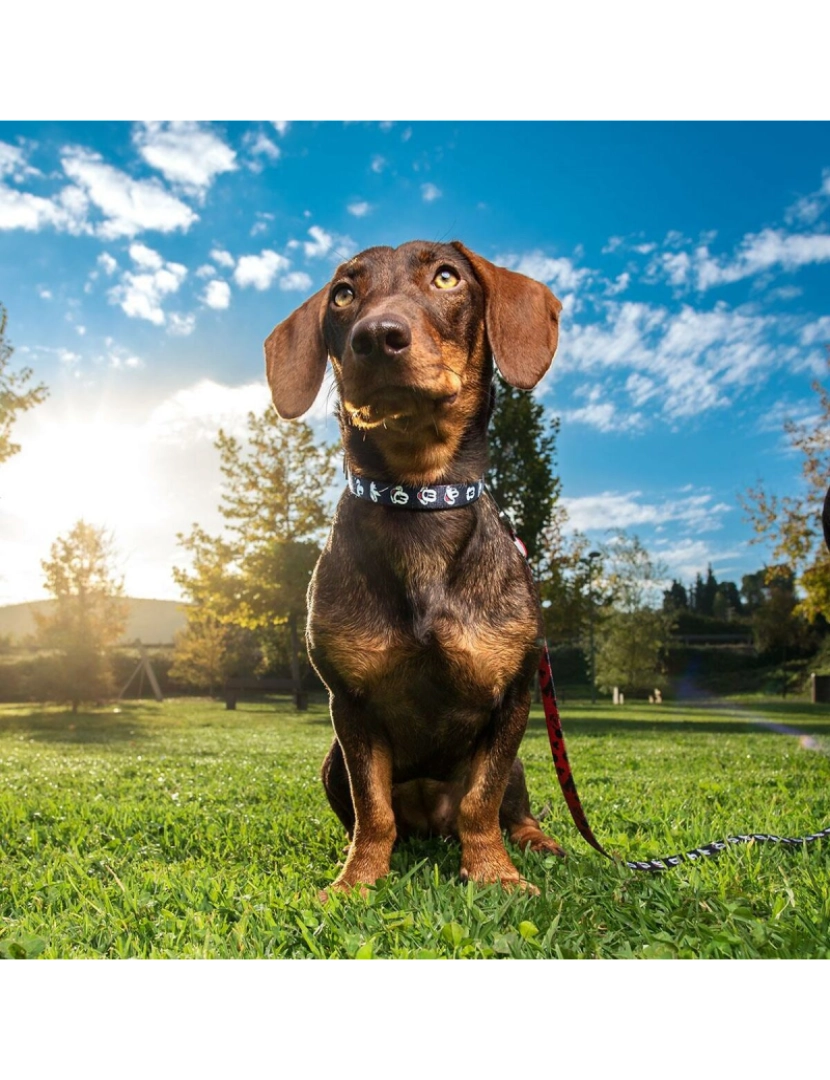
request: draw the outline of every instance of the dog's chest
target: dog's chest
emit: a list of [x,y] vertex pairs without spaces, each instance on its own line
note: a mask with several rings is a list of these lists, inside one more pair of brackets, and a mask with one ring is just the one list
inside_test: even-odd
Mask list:
[[420,712],[440,698],[451,705],[493,706],[516,676],[538,631],[531,604],[492,604],[486,590],[452,587],[427,574],[420,579],[413,575],[394,599],[365,588],[357,590],[353,603],[336,607],[319,601],[312,606],[311,629],[315,659],[325,679],[328,668],[352,691],[389,709],[405,707]]

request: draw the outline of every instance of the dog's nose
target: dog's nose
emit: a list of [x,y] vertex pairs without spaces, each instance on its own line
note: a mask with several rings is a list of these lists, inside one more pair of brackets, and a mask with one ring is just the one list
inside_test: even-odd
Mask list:
[[384,355],[394,359],[410,347],[412,338],[409,325],[402,319],[389,316],[368,316],[357,323],[353,328],[351,336],[351,348],[357,356],[367,357],[373,354]]

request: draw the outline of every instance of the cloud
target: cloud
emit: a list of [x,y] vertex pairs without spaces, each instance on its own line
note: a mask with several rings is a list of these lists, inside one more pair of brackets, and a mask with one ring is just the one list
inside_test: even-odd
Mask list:
[[275,143],[262,132],[248,132],[243,138],[243,143],[248,151],[253,156],[247,163],[249,168],[255,172],[260,172],[263,167],[262,163],[254,158],[267,158],[271,161],[276,161],[281,155],[281,150]]
[[570,527],[581,531],[592,530],[621,529],[626,530],[641,526],[661,527],[671,523],[681,524],[684,528],[699,533],[721,529],[723,516],[732,509],[725,503],[714,503],[710,493],[691,494],[679,499],[668,499],[658,502],[644,501],[642,492],[637,490],[626,493],[608,491],[593,495],[561,499],[568,513]]
[[216,310],[223,310],[228,308],[230,304],[231,292],[230,287],[227,282],[220,280],[211,280],[207,285],[202,297],[203,302],[209,307]]
[[82,190],[84,197],[100,211],[104,219],[95,228],[96,234],[106,239],[136,236],[141,231],[152,230],[167,233],[179,230],[186,231],[199,218],[188,206],[172,195],[156,180],[136,180],[105,162],[99,154],[80,148],[65,148],[61,161],[65,172]]
[[786,233],[782,230],[768,228],[744,238],[732,260],[717,259],[710,255],[707,245],[701,246],[695,251],[693,260],[697,288],[702,291],[715,286],[731,283],[777,267],[787,271],[793,271],[805,265],[830,261],[830,235],[822,233]]
[[248,383],[241,386],[230,386],[206,379],[177,391],[152,411],[148,424],[153,439],[179,444],[195,441],[213,441],[220,428],[237,437],[244,437],[246,430],[246,420],[249,412],[260,413],[270,405],[270,393],[263,382]]
[[288,274],[281,278],[279,282],[280,289],[288,291],[305,291],[310,289],[313,283],[311,278],[307,273],[300,271],[295,271]]
[[[187,269],[181,264],[163,261],[159,254],[142,244],[130,245],[130,256],[142,272],[125,271],[119,283],[107,292],[111,302],[118,304],[128,317],[145,319],[156,325],[164,325],[167,320],[161,304],[164,298],[177,292],[187,274]],[[182,332],[182,328],[188,324],[186,318],[172,315],[170,325],[173,332]]]
[[354,216],[359,217],[363,217],[370,213],[372,206],[366,201],[356,201],[347,205],[347,211]]
[[521,254],[509,254],[498,256],[496,261],[510,269],[550,285],[556,290],[564,292],[576,292],[591,278],[591,270],[578,268],[568,257],[547,257],[543,252],[537,250]]
[[306,257],[311,258],[325,256],[331,249],[334,242],[334,237],[319,226],[313,226],[308,230],[308,234],[313,238],[311,242],[305,242],[303,246]]
[[[646,399],[652,403],[652,411],[672,420],[727,406],[742,389],[755,386],[760,375],[774,366],[798,362],[798,348],[774,341],[773,335],[784,333],[784,326],[773,317],[716,305],[712,311],[699,311],[685,305],[673,313],[665,308],[640,303],[607,301],[605,321],[571,324],[555,368],[560,375],[575,370],[596,380],[598,372],[626,374],[629,406],[640,407]],[[592,414],[584,413],[581,419],[588,420]],[[640,378],[631,380],[632,372]],[[601,420],[599,412],[593,418]]]
[[0,230],[22,229],[33,232],[48,226],[76,235],[91,231],[87,221],[88,200],[80,189],[72,185],[68,186],[51,199],[19,191],[0,182]]
[[103,252],[98,257],[97,262],[108,276],[112,275],[118,267],[118,261],[107,252]]
[[0,141],[0,178],[8,175],[17,183],[21,183],[28,177],[41,175],[39,170],[29,165],[23,150],[19,147]]
[[372,171],[378,174],[382,172],[387,165],[386,159],[381,155],[374,155],[371,161],[370,167]]
[[198,123],[186,121],[175,121],[168,123],[151,122],[137,126],[133,133],[133,141],[141,155],[148,164],[162,173],[166,180],[188,194],[203,199],[215,176],[237,169],[236,154],[211,128]]
[[426,202],[431,202],[440,198],[442,194],[441,190],[434,184],[429,182],[421,185],[421,189],[422,199]]
[[222,266],[228,268],[233,268],[235,264],[235,260],[231,254],[225,250],[220,248],[213,248],[210,253],[210,257],[213,261]]
[[172,335],[177,336],[189,336],[195,328],[196,322],[196,318],[195,314],[170,313],[167,322],[167,332]]
[[272,123],[275,129],[280,136],[284,136],[287,132],[291,124],[287,121],[273,121]]
[[243,256],[239,259],[234,272],[234,279],[240,287],[252,286],[258,290],[263,291],[270,287],[278,273],[289,268],[291,262],[283,256],[271,250],[265,249],[258,256],[254,255]]

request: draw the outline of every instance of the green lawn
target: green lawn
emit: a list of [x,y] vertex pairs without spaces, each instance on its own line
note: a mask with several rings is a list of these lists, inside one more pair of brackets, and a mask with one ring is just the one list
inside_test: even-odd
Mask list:
[[[325,800],[317,772],[331,736],[327,710],[321,703],[298,715],[286,702],[241,704],[235,713],[207,700],[172,700],[163,704],[128,704],[73,716],[63,710],[0,705],[0,957],[830,957],[830,845],[822,840],[801,851],[753,844],[662,875],[635,874],[594,854],[574,830],[555,781],[540,707],[535,707],[522,752],[535,809],[551,805],[545,825],[570,852],[566,861],[512,852],[524,875],[541,888],[541,896],[458,883],[459,849],[441,841],[410,841],[395,850],[391,875],[365,897],[335,895],[324,907],[317,894],[335,876],[346,838]],[[574,772],[591,825],[604,846],[628,859],[669,855],[738,832],[809,833],[830,824],[830,707],[748,698],[715,707],[564,704],[562,712]]]

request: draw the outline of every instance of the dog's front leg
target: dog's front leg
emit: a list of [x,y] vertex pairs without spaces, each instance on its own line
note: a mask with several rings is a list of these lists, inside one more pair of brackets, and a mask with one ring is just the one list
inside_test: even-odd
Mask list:
[[370,737],[359,707],[351,702],[333,698],[331,708],[334,728],[344,756],[355,815],[355,826],[345,865],[332,887],[344,891],[358,885],[371,885],[389,872],[391,854],[396,836],[395,819],[392,804],[392,757],[388,746],[380,739]]
[[499,822],[499,812],[512,767],[526,727],[530,703],[530,691],[525,690],[508,693],[502,706],[494,715],[493,731],[487,743],[476,752],[473,758],[467,790],[460,804],[458,818],[458,832],[462,847],[461,877],[483,883],[499,883],[507,887],[519,886],[534,891],[538,891],[521,877],[506,851]]

